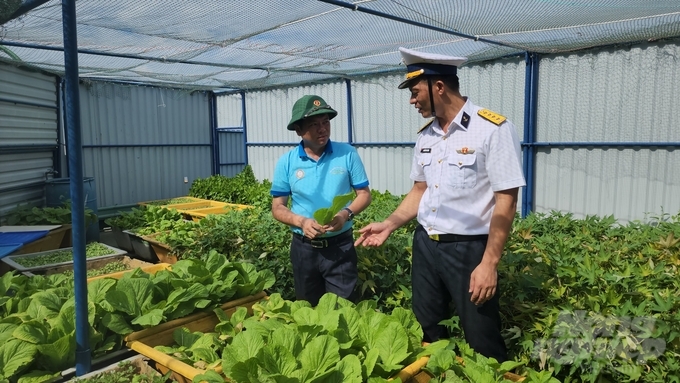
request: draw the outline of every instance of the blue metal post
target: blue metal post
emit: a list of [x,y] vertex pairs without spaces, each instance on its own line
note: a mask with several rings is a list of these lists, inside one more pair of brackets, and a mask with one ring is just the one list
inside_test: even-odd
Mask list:
[[67,128],[67,139],[69,154],[68,162],[70,179],[70,194],[72,202],[73,263],[74,267],[76,323],[76,375],[80,376],[90,371],[91,365],[89,338],[90,325],[88,321],[85,243],[85,203],[83,177],[81,127],[80,121],[78,77],[77,29],[76,24],[76,0],[62,0],[65,76],[65,124]]
[[244,91],[239,92],[242,98],[242,115],[243,137],[244,162],[245,165],[248,165],[248,147],[247,130],[247,126],[246,103],[246,96]]
[[523,165],[526,182],[526,186],[523,190],[522,199],[521,216],[526,217],[534,208],[535,182],[535,163],[536,147],[533,145],[536,140],[536,132],[538,77],[539,56],[535,53],[527,52],[525,56],[526,65],[525,86],[525,103],[523,153]]
[[351,84],[351,80],[346,79],[347,97],[347,107],[348,129],[348,142],[351,146],[353,143],[353,106],[352,97]]
[[218,126],[217,121],[217,96],[212,92],[209,93],[210,115],[211,143],[211,148],[213,163],[213,170],[212,175],[221,174],[220,156],[219,133],[217,129]]

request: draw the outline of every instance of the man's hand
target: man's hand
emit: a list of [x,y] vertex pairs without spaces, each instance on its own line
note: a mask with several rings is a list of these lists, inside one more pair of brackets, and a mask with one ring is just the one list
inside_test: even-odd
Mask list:
[[496,293],[497,281],[497,270],[494,264],[482,262],[475,268],[471,274],[469,291],[471,294],[471,301],[476,305],[480,305],[493,298]]
[[346,210],[342,210],[333,217],[332,221],[322,227],[326,231],[337,231],[341,230],[344,225],[347,221],[349,214]]
[[326,233],[326,230],[315,220],[311,218],[305,218],[302,222],[301,228],[305,236],[311,239]]
[[374,222],[359,230],[360,236],[355,242],[354,246],[359,246],[361,243],[364,246],[379,246],[383,244],[387,239],[391,233],[389,229],[387,224],[382,222],[378,223]]

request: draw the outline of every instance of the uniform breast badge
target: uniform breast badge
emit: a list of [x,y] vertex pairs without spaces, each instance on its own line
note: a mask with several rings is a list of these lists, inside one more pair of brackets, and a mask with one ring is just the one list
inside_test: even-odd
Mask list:
[[473,154],[475,151],[475,149],[472,149],[467,147],[463,147],[460,149],[456,149],[456,152],[459,154],[465,154],[463,155],[469,154]]

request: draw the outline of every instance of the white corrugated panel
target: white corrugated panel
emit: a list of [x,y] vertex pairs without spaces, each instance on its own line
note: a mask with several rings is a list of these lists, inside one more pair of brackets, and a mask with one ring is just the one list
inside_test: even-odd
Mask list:
[[[538,140],[552,142],[680,142],[680,131],[677,127],[677,116],[680,112],[680,63],[676,60],[680,55],[678,44],[654,43],[627,48],[595,51],[564,56],[545,57],[541,61],[539,87]],[[557,148],[540,150],[536,160],[536,211],[560,210],[572,212],[578,217],[589,215],[611,215],[620,220],[642,219],[663,212],[677,214],[680,209],[680,173],[674,168],[680,161],[678,148],[610,148],[592,147],[569,149]]]
[[217,118],[217,126],[220,128],[234,128],[243,126],[242,105],[242,98],[240,94],[227,94],[216,96],[216,102],[217,108],[216,112]]
[[32,71],[28,71],[5,65],[0,65],[0,217],[19,204],[43,205],[44,199],[44,183],[47,172],[53,170],[53,153],[57,146],[57,130],[58,122],[56,77]]
[[95,82],[81,85],[81,115],[84,151],[83,155],[84,175],[95,178],[99,208],[132,204],[142,201],[186,195],[193,180],[210,176],[212,162],[211,133],[208,96],[204,93],[149,87],[130,86]]
[[272,180],[275,166],[279,158],[284,154],[294,148],[293,146],[282,145],[280,146],[252,146],[248,148],[249,164],[251,165],[254,174],[257,179],[261,180],[265,179]]
[[339,114],[331,121],[331,140],[344,142],[348,141],[347,126],[347,100],[345,83],[331,83],[329,84],[319,84],[301,87],[246,93],[247,139],[249,143],[288,143],[299,142],[299,138],[294,131],[287,130],[287,126],[291,118],[293,105],[302,96],[312,94],[322,97]]
[[409,103],[410,91],[397,89],[398,84],[403,80],[403,76],[392,75],[392,76],[368,78],[360,82],[356,81],[352,82],[354,142],[363,143],[414,143],[417,137],[416,132],[426,122]]
[[510,58],[471,66],[464,66],[459,71],[461,94],[469,97],[474,104],[491,110],[508,118],[516,127],[520,140],[523,140],[524,123],[525,75],[526,65],[524,59]]

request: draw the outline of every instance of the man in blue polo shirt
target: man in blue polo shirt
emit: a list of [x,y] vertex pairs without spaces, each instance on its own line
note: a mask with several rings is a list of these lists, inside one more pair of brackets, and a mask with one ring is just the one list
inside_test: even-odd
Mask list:
[[[274,218],[292,228],[293,234],[290,256],[293,267],[296,299],[308,301],[315,306],[323,294],[330,292],[347,299],[355,300],[354,291],[358,276],[357,259],[352,232],[352,218],[363,210],[371,203],[369,184],[363,164],[356,150],[349,144],[330,141],[331,126],[329,121],[338,114],[321,97],[314,95],[305,95],[294,104],[288,130],[294,130],[302,139],[299,145],[279,159],[275,169],[271,193],[273,197],[272,212]],[[313,218],[315,210],[331,207],[334,197],[350,193],[354,189],[357,197],[347,206],[337,213],[329,223],[322,225]],[[287,203],[290,196],[292,200],[290,210]]]

